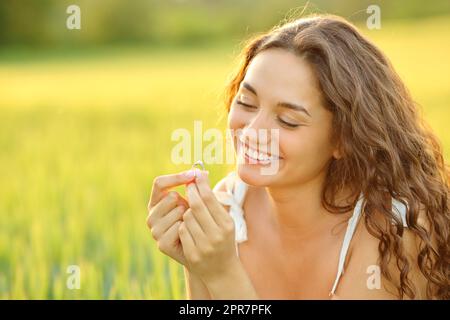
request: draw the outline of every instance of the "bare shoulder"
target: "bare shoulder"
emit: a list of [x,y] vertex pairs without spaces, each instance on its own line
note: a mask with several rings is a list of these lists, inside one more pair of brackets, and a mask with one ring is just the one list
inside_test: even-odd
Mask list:
[[[337,292],[337,297],[343,299],[399,299],[396,287],[399,283],[400,276],[400,272],[397,266],[396,260],[393,254],[387,268],[392,277],[391,281],[381,276],[380,257],[378,248],[380,241],[370,233],[362,218],[359,223],[354,235],[346,264],[345,272],[340,281]],[[400,244],[404,251],[410,265],[408,277],[415,286],[416,298],[425,298],[426,284],[426,280],[420,271],[417,263],[418,251],[418,240],[416,235],[412,231],[405,228]],[[386,223],[382,217],[377,217],[376,220],[381,225]]]

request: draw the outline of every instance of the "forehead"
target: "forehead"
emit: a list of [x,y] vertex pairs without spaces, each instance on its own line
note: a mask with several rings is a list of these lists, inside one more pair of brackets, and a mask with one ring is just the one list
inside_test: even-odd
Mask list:
[[257,90],[258,96],[265,96],[268,98],[278,98],[304,100],[310,100],[314,95],[317,96],[318,92],[317,80],[313,70],[309,63],[302,58],[286,50],[277,48],[265,50],[257,54],[252,60],[249,65],[245,76],[244,81],[249,83]]

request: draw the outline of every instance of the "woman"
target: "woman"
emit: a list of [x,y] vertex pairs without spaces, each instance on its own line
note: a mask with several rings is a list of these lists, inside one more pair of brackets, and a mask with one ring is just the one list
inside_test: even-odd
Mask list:
[[[228,127],[235,131],[234,144],[239,160],[236,171],[223,178],[212,191],[205,171],[192,171],[155,178],[149,208],[148,224],[161,251],[184,265],[189,297],[193,299],[412,299],[449,299],[449,176],[438,141],[418,116],[418,111],[408,91],[385,56],[347,21],[335,16],[312,16],[284,24],[252,39],[244,49],[242,62],[227,91]],[[277,152],[264,152],[273,139],[245,134],[252,130],[277,130]],[[185,183],[188,201],[168,188]],[[278,170],[273,174],[262,174],[262,169],[276,162]]]

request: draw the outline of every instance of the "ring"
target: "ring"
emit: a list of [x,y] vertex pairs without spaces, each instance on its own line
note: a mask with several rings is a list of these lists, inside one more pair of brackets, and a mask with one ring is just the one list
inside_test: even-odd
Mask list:
[[191,168],[200,167],[203,172],[205,169],[205,167],[202,161],[200,160],[196,161],[192,166],[193,167]]

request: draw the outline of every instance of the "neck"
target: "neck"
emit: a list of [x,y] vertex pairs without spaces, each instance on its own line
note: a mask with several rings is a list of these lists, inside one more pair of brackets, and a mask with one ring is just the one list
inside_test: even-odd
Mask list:
[[321,199],[322,192],[325,179],[325,171],[324,173],[305,183],[296,185],[290,185],[271,187],[267,187],[266,191],[268,198],[268,204],[270,208],[270,218],[278,234],[287,241],[291,241],[295,239],[304,238],[314,234],[322,228],[345,217],[341,215],[336,215],[329,212],[323,207]]
[[277,187],[267,187],[266,189],[271,208],[270,212],[275,226],[284,231],[288,232],[292,231],[299,232],[310,230],[317,222],[323,218],[323,209],[321,203],[321,188],[322,184],[320,179],[314,179],[305,184],[297,185],[292,185]]

